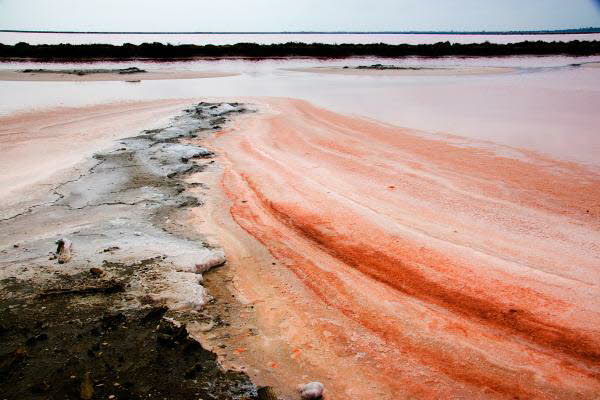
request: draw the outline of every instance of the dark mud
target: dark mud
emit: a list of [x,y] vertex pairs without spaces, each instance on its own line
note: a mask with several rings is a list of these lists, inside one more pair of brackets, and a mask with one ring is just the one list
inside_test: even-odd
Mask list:
[[[158,260],[146,260],[138,265],[106,264],[100,268],[103,274],[111,277],[104,279],[88,271],[71,276],[58,274],[41,287],[14,279],[1,281],[0,322],[0,335],[2,354],[0,361],[0,391],[5,399],[73,399],[98,398],[137,399],[141,398],[196,399],[257,399],[257,390],[245,374],[220,370],[215,354],[204,349],[194,340],[189,337],[185,326],[174,322],[178,315],[163,306],[122,307],[129,302],[126,287],[131,285],[138,274],[146,274],[156,267]],[[88,290],[91,288],[103,288],[109,290]]]
[[115,69],[26,69],[19,71],[23,73],[50,74],[66,74],[82,76],[94,74],[104,74],[108,73],[121,74],[133,74],[144,73],[148,71],[135,67],[129,67],[131,68]]
[[[443,70],[448,68],[436,68],[414,67],[407,67],[392,65],[375,64],[371,65],[363,65],[352,68],[362,70],[407,70],[411,71],[430,70]],[[344,69],[348,69],[352,67],[345,66]]]

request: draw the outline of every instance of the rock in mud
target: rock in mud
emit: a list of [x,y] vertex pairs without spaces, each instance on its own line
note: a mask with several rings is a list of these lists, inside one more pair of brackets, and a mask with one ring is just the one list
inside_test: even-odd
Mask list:
[[303,400],[317,400],[323,398],[324,389],[324,385],[319,382],[312,382],[298,386],[298,390]]
[[68,262],[72,256],[72,242],[69,240],[64,238],[60,239],[56,242],[57,246],[56,254],[58,258],[58,263],[61,264]]

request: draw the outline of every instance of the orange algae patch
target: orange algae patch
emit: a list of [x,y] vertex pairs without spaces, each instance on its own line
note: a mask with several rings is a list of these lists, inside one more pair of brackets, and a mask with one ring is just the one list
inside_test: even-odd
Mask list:
[[[301,101],[282,99],[261,100],[264,112],[241,120],[239,127],[222,134],[212,143],[224,156],[225,170],[223,186],[233,203],[231,213],[236,222],[266,247],[297,280],[279,293],[290,314],[303,315],[304,326],[291,320],[269,318],[268,307],[258,309],[264,324],[291,337],[292,358],[311,362],[300,348],[307,342],[311,345],[310,355],[327,364],[327,372],[318,378],[327,384],[329,398],[340,399],[376,391],[380,399],[465,397],[470,398],[596,398],[600,393],[600,241],[598,217],[589,212],[600,195],[600,176],[579,165],[557,161],[526,151],[473,142],[457,144],[439,137],[326,111]],[[241,290],[261,284],[259,277],[239,275]],[[274,266],[269,279],[277,280]]]

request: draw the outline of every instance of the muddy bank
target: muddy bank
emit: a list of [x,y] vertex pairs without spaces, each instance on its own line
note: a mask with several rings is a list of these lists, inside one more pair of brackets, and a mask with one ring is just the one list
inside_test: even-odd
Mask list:
[[[14,278],[2,281],[0,308],[2,351],[0,365],[2,397],[8,399],[41,398],[99,399],[104,398],[166,398],[247,399],[256,398],[256,389],[244,374],[220,370],[215,354],[204,349],[194,340],[189,337],[185,326],[173,321],[179,316],[167,308],[155,305],[141,306],[131,305],[132,296],[128,288],[152,274],[160,259],[148,259],[134,265],[108,263],[73,275],[51,274],[42,286],[38,280],[33,282]],[[102,271],[100,277],[93,271]]]
[[500,74],[514,72],[515,68],[501,67],[454,67],[438,68],[416,67],[405,67],[390,65],[374,64],[376,65],[368,65],[353,67],[346,66],[342,67],[317,67],[297,68],[285,69],[289,71],[338,75],[371,76],[451,76],[474,75],[479,75]]
[[77,75],[81,76],[95,74],[105,73],[128,74],[136,74],[145,73],[148,71],[135,67],[128,67],[130,68],[116,69],[59,69],[55,70],[49,69],[24,69],[19,72],[25,73],[48,74],[66,74]]
[[[211,298],[202,285],[202,272],[225,262],[223,251],[207,243],[201,234],[185,235],[176,222],[193,207],[203,203],[202,195],[188,193],[187,189],[202,183],[185,183],[185,177],[210,165],[213,152],[186,141],[209,134],[227,122],[228,116],[245,112],[240,104],[200,104],[187,110],[167,127],[144,132],[138,136],[120,140],[115,147],[97,154],[78,168],[80,175],[49,187],[47,201],[26,206],[0,220],[0,306],[1,317],[0,336],[0,390],[5,398],[146,398],[150,397],[224,399],[258,399],[257,388],[244,373],[221,370],[215,356],[188,336],[186,324],[206,324],[215,319],[200,310]],[[73,244],[71,257],[57,259],[55,242],[63,238]]]
[[148,80],[193,79],[225,77],[238,75],[237,73],[233,73],[218,71],[200,71],[178,70],[142,70],[135,67],[120,69],[37,69],[15,70],[10,69],[0,70],[0,81],[119,81],[134,82]]

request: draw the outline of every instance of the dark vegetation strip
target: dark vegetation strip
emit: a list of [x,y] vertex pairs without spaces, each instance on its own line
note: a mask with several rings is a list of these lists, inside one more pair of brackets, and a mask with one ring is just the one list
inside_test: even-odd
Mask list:
[[123,45],[97,44],[74,45],[70,44],[46,45],[32,45],[22,42],[15,45],[0,45],[0,59],[26,58],[48,60],[134,59],[138,58],[161,59],[228,57],[254,57],[258,58],[281,57],[311,57],[338,58],[356,56],[400,57],[407,56],[424,56],[429,57],[452,56],[500,56],[523,55],[558,55],[587,56],[600,54],[600,41],[582,41],[576,40],[569,42],[557,42],[529,41],[507,44],[482,43],[464,44],[441,42],[434,44],[420,44],[416,45],[404,44],[393,45],[381,43],[375,44],[333,44],[289,42],[282,44],[269,44],[241,43],[230,45],[174,45],[158,43],[146,43],[135,45],[127,43]]

